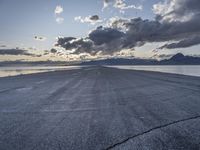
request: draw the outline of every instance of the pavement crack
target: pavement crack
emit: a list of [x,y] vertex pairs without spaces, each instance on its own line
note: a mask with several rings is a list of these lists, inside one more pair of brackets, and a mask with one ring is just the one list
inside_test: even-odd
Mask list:
[[192,117],[179,120],[167,123],[168,124],[165,124],[158,126],[155,127],[140,133],[136,134],[132,136],[128,137],[125,139],[106,148],[103,150],[109,150],[114,148],[120,145],[129,141],[130,140],[143,135],[151,132],[158,129],[164,128],[168,126],[173,125],[178,123],[187,121],[196,119],[200,118],[200,115],[196,116],[194,116]]

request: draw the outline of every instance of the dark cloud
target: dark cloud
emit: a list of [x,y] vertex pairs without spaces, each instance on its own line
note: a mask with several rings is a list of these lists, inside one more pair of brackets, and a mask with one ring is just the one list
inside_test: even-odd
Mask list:
[[57,50],[53,48],[49,51],[51,51],[51,53],[56,53],[57,51]]
[[[106,54],[112,54],[116,52],[120,51],[124,49],[133,49],[137,46],[141,46],[148,42],[173,42],[170,44],[165,45],[160,48],[170,48],[168,49],[177,48],[182,48],[200,44],[200,6],[200,0],[166,0],[167,2],[154,5],[154,11],[157,17],[153,20],[145,20],[141,18],[127,19],[116,19],[106,27],[98,27],[89,33],[89,35],[85,38],[76,39],[71,37],[62,38],[58,40],[57,45],[71,51],[75,53],[80,53],[84,52],[86,53],[95,54],[99,52]],[[174,5],[174,4],[178,7],[170,7]],[[107,3],[108,1],[104,1]]]
[[118,29],[109,28],[105,28],[101,26],[99,27],[95,30],[92,31],[89,35],[89,39],[93,41],[95,45],[100,45],[109,43],[114,40],[122,38],[124,35],[124,33],[120,31],[116,30]]
[[124,33],[116,29],[110,28],[105,28],[101,26],[97,28],[89,33],[88,37],[84,38],[77,38],[77,39],[69,37],[63,38],[58,39],[56,46],[59,46],[64,48],[67,50],[71,50],[73,54],[90,53],[88,54],[94,55],[99,52],[101,52],[105,54],[111,54],[115,52],[116,51],[121,50],[122,42],[120,41],[124,41],[121,39],[124,37]]
[[98,15],[94,15],[90,17],[90,20],[92,20],[96,21],[100,19]]
[[84,38],[80,38],[80,39],[72,37],[66,37],[64,38],[59,38],[56,45],[54,46],[59,46],[65,48],[67,50],[74,50],[70,53],[76,54],[85,53],[83,52],[92,53],[92,48],[93,44],[91,40]]
[[[127,20],[122,19],[116,20],[111,25],[112,28],[116,28],[119,30],[123,30],[125,31],[125,35],[124,46],[122,47],[133,47],[138,45],[134,43],[140,43],[140,45],[144,44],[146,42],[162,42],[174,40],[175,41],[179,41],[178,43],[182,45],[185,43],[182,47],[186,47],[194,45],[199,44],[199,40],[198,36],[200,32],[200,18],[200,9],[195,9],[192,17],[191,14],[189,19],[188,17],[188,20],[183,22],[182,20],[180,21],[175,20],[175,21],[170,20],[161,21],[157,19],[153,20],[144,20],[140,18],[138,18]],[[182,7],[188,8],[184,4]],[[199,13],[197,13],[197,10],[199,10]],[[185,37],[188,37],[186,41]]]
[[137,19],[132,19],[123,23],[123,26],[126,30],[126,35],[129,40],[139,41],[152,42],[156,42],[172,40],[178,40],[184,38],[185,38],[186,34],[187,36],[191,36],[198,35],[200,31],[200,21],[195,19],[196,20],[191,20],[188,22],[183,23],[181,22],[173,22],[167,23],[169,22],[161,23],[156,20],[151,21],[149,20],[143,20],[140,18],[135,18]]
[[4,48],[8,46],[5,45],[0,45],[0,48]]
[[38,55],[32,54],[26,51],[27,50],[13,49],[0,49],[0,55],[22,55],[27,56],[38,57]]
[[34,36],[34,39],[38,41],[45,41],[46,39],[46,37],[38,36]]
[[161,49],[165,48],[169,49],[180,48],[184,48],[192,46],[199,44],[200,44],[200,36],[196,36],[194,37],[185,39],[175,43],[166,44],[159,48]]
[[59,37],[57,42],[56,46],[63,45],[65,45],[69,42],[76,39],[77,38],[71,37],[62,37],[64,38]]

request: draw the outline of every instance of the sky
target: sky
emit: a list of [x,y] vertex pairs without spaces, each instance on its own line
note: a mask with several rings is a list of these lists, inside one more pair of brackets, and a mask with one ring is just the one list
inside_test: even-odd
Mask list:
[[54,60],[69,61],[95,59],[113,57],[125,57],[160,58],[164,56],[168,57],[176,53],[181,52],[187,55],[200,55],[199,47],[200,39],[200,22],[198,18],[200,17],[200,0],[83,0],[19,0],[15,1],[11,0],[0,0],[0,18],[1,22],[0,31],[0,61],[7,61],[24,60],[28,61],[49,60]]

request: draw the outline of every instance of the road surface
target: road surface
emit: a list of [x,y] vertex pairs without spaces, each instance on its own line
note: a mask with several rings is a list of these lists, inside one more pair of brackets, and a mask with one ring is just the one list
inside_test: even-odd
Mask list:
[[24,75],[13,77],[0,78],[0,150],[99,150],[103,149],[110,150],[171,150],[200,150],[200,78],[180,75],[151,72],[118,69],[102,67],[86,67],[80,69],[36,74],[30,75]]

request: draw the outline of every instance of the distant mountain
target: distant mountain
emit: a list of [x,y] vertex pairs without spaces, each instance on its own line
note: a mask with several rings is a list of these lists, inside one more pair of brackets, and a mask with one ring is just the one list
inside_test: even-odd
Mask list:
[[179,53],[173,56],[169,59],[162,60],[160,61],[153,59],[141,59],[135,58],[131,59],[119,58],[115,58],[99,60],[87,61],[88,62],[83,62],[79,65],[200,65],[200,57],[185,56],[181,53]]
[[91,61],[83,62],[82,61],[81,65],[152,65],[158,62],[156,61],[158,60],[144,59],[135,59],[137,58],[132,59],[118,58],[114,58],[110,59],[96,60]]
[[171,59],[167,59],[159,61],[155,59],[144,59],[134,58],[130,59],[122,58],[115,58],[109,59],[97,60],[81,62],[71,62],[53,61],[37,61],[33,62],[21,61],[6,61],[0,62],[0,67],[12,66],[59,66],[78,65],[200,65],[200,57],[186,56],[185,57],[182,53],[178,53],[170,58]]
[[164,60],[160,61],[160,64],[173,65],[200,65],[200,57],[186,56],[185,56],[181,53],[179,53],[173,56],[169,59],[168,60]]

